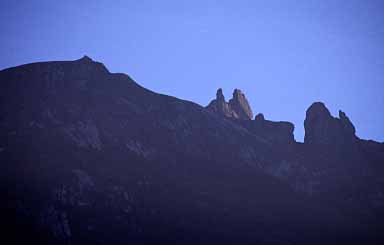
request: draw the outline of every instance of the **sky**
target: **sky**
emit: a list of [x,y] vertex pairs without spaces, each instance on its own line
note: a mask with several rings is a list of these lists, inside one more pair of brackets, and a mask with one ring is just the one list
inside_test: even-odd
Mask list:
[[255,115],[261,112],[270,120],[291,122],[295,124],[295,139],[303,141],[305,111],[315,101],[323,101],[335,117],[340,109],[347,113],[356,128],[358,137],[384,142],[384,1],[376,0],[335,0],[227,1],[196,0],[192,1],[149,1],[145,0],[107,1],[98,0],[88,1],[43,1],[31,0],[10,1],[0,0],[0,69],[31,62],[57,60],[74,60],[86,55],[105,64],[110,71],[126,73],[142,86],[157,92],[192,101],[204,106],[214,98],[217,88],[223,88],[227,100],[231,98],[233,89],[239,88],[246,94]]

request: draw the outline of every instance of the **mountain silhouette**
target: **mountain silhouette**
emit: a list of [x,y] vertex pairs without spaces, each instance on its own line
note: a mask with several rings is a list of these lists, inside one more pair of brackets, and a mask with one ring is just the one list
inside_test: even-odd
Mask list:
[[206,107],[191,102],[153,92],[140,86],[126,74],[109,72],[103,64],[85,56],[79,60],[31,63],[0,71],[0,159],[3,167],[0,174],[2,199],[1,208],[4,244],[38,243],[45,244],[379,244],[384,241],[384,144],[370,140],[358,139],[352,122],[342,110],[335,118],[321,101],[313,103],[306,112],[304,143],[296,142],[293,135],[294,125],[289,122],[276,122],[268,120],[259,112],[253,119],[253,113],[243,92],[238,89],[234,90],[232,98],[227,103],[220,88],[215,97]]

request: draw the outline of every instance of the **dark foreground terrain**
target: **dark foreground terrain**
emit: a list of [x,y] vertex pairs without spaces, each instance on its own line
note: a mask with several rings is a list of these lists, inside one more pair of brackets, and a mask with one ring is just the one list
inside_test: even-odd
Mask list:
[[219,88],[215,99],[205,108],[191,102],[155,93],[140,86],[125,74],[110,73],[103,64],[84,57],[75,61],[48,62],[28,64],[0,71],[0,146],[1,244],[384,244],[384,144],[358,138],[352,123],[344,112],[340,111],[338,117],[333,117],[323,103],[316,102],[307,109],[305,123],[305,143],[297,143],[293,136],[294,125],[288,122],[271,122],[259,114],[254,116],[243,93],[236,89],[228,103]]

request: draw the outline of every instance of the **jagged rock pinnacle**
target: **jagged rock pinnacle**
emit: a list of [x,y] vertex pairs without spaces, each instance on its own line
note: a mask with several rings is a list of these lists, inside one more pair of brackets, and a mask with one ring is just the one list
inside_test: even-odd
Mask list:
[[355,134],[355,130],[356,131],[354,126],[350,120],[347,116],[346,113],[340,110],[339,111],[339,118],[342,124],[345,131],[350,133],[351,134]]
[[248,102],[244,94],[239,89],[235,89],[233,93],[233,98],[227,103],[224,96],[221,88],[218,88],[216,95],[216,99],[210,102],[210,103],[207,107],[207,109],[214,112],[228,117],[244,120],[252,120],[253,114]]
[[314,102],[308,109],[306,113],[306,118],[304,123],[305,131],[305,137],[304,139],[305,143],[314,144],[326,144],[328,145],[340,143],[346,144],[345,143],[351,142],[356,138],[355,133],[355,129],[353,125],[348,118],[344,112],[339,111],[339,118],[333,117],[325,105],[321,102]]
[[221,88],[219,88],[216,93],[216,100],[221,101],[225,101],[225,96],[224,98],[223,92]]
[[321,102],[315,102],[307,109],[306,114],[306,118],[311,120],[313,118],[319,118],[321,119],[330,118],[332,117],[331,114],[325,104]]
[[237,115],[239,119],[248,120],[252,120],[253,118],[253,113],[251,108],[245,96],[240,89],[235,89],[233,93],[233,97],[229,102],[230,107]]
[[219,88],[216,93],[216,99],[212,100],[208,106],[206,108],[211,111],[218,114],[228,117],[232,117],[232,113],[233,114],[229,107],[228,103],[226,102],[221,88]]

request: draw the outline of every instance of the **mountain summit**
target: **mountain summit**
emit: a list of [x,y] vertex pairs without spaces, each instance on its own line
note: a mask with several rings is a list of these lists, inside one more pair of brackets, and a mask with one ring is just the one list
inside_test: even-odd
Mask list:
[[227,102],[226,102],[221,88],[218,88],[216,95],[216,99],[211,101],[209,105],[206,108],[211,111],[215,112],[224,116],[238,119],[243,120],[251,120],[253,117],[253,113],[248,101],[242,91],[236,88],[233,92],[233,97]]
[[260,112],[253,118],[253,113],[244,94],[238,89],[233,90],[233,98],[226,102],[221,89],[217,90],[216,97],[206,108],[188,101],[156,93],[142,87],[125,74],[109,72],[103,64],[86,57],[73,61],[38,62],[0,70],[0,160],[2,167],[0,174],[0,206],[3,228],[1,239],[10,244],[244,244],[383,244],[384,210],[384,144],[360,139],[355,134],[355,128],[345,113],[340,110],[338,118],[334,118],[323,103],[316,102],[307,109],[305,123],[305,143],[296,142],[293,136],[294,126],[291,122],[267,120]]
[[345,144],[346,142],[350,142],[358,138],[355,134],[355,127],[345,113],[339,110],[339,118],[332,117],[329,111],[323,103],[319,102],[314,102],[308,109],[306,113],[306,118],[304,123],[305,129],[305,143],[310,144],[324,144],[333,145],[337,143],[341,144]]

